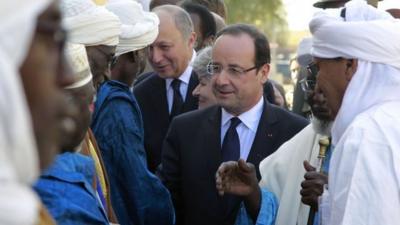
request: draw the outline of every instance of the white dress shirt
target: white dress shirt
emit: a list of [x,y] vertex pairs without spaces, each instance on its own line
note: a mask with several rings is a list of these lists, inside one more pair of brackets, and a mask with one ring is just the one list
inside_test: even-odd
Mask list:
[[[192,72],[193,68],[191,65],[194,60],[196,56],[196,53],[193,49],[193,52],[191,60],[185,71],[183,73],[178,79],[181,81],[180,86],[180,93],[182,97],[183,102],[185,102],[188,89],[188,87]],[[171,113],[173,102],[173,89],[171,85],[171,84],[174,79],[175,78],[167,78],[166,80],[165,78],[166,91],[168,106],[169,113]]]
[[[263,110],[264,103],[264,99],[265,98],[261,97],[257,104],[247,111],[238,116],[241,122],[236,128],[239,137],[240,145],[240,158],[246,160],[248,156],[255,137],[260,120]],[[226,133],[230,126],[230,119],[235,116],[229,113],[224,109],[222,107],[221,126],[221,147]]]

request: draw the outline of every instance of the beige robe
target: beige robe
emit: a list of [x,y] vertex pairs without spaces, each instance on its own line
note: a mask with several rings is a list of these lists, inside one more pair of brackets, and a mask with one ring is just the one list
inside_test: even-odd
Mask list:
[[301,187],[301,183],[304,179],[305,170],[303,166],[303,161],[308,160],[312,165],[316,165],[319,148],[319,138],[322,136],[315,132],[311,124],[310,124],[291,139],[285,143],[274,153],[263,160],[260,164],[260,170],[262,178],[260,182],[260,187],[265,188],[274,193],[278,199],[279,205],[276,221],[275,225],[306,225],[308,218],[310,208],[302,203],[300,193]]

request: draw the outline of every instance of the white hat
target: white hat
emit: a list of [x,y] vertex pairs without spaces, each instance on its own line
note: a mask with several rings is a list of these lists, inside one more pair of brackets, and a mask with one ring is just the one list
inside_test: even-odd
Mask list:
[[69,42],[83,44],[87,46],[105,45],[110,46],[117,46],[119,39],[119,35],[121,32],[121,24],[117,16],[108,10],[103,6],[98,6],[90,0],[61,0],[61,10],[63,14],[63,25],[68,32],[69,36]]
[[65,87],[65,89],[69,89],[78,88],[83,86],[87,84],[91,81],[92,81],[92,76],[89,65],[86,51],[84,45],[80,44],[67,43],[66,45],[65,52],[66,57],[69,64],[72,69],[75,78],[75,82],[69,86]]
[[118,16],[122,24],[120,37],[118,45],[116,49],[116,56],[121,55],[125,53],[135,51],[143,48],[154,42],[158,35],[158,30],[159,20],[156,14],[151,12],[145,12],[140,4],[132,0],[109,0],[106,6],[106,8]]

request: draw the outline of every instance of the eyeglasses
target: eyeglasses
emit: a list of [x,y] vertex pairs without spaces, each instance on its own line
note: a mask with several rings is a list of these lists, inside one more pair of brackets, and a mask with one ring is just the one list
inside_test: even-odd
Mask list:
[[[238,67],[233,66],[229,66],[226,71],[229,75],[233,77],[237,77],[241,76],[250,71],[259,68],[258,66],[250,67],[252,68],[245,69]],[[211,75],[216,75],[221,73],[224,68],[221,65],[210,62],[207,66],[207,73],[209,73]]]
[[319,71],[319,67],[318,64],[317,64],[313,62],[311,63],[307,66],[308,75],[309,74],[311,78],[315,80],[317,76]]
[[309,93],[309,92],[314,91],[316,83],[316,81],[315,80],[311,80],[306,77],[299,81],[299,83],[301,87],[304,92]]

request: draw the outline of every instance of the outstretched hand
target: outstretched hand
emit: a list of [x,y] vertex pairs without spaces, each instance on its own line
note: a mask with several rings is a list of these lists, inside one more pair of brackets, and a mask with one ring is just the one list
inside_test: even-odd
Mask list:
[[254,165],[250,163],[246,163],[243,159],[239,159],[239,162],[231,161],[222,163],[216,173],[216,187],[218,192],[221,196],[227,193],[236,195],[241,196],[248,196],[252,194],[258,190],[258,181],[256,175],[256,171]]
[[316,172],[316,170],[314,167],[310,165],[308,161],[304,161],[303,163],[306,170],[307,171],[304,176],[305,179],[301,184],[302,189],[301,189],[300,193],[302,197],[301,200],[304,204],[308,205],[315,209],[318,209],[318,199],[322,194],[323,193],[324,185],[328,183],[328,177],[325,173]]

